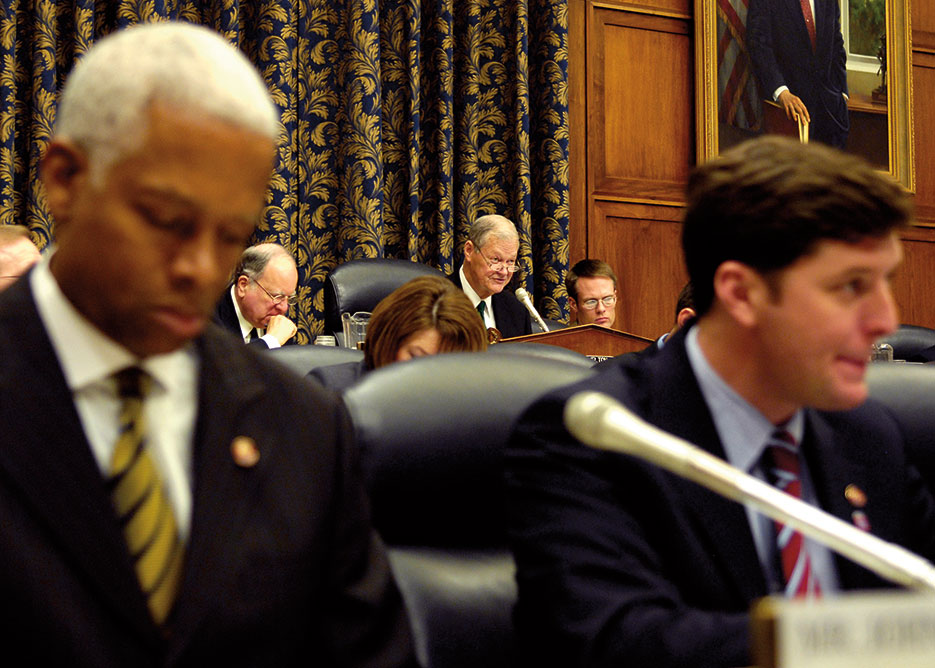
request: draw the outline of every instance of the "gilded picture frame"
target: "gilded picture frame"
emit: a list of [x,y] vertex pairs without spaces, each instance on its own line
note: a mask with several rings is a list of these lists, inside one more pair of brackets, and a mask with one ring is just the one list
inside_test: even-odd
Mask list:
[[[884,169],[908,190],[915,192],[913,109],[911,46],[910,0],[885,0],[886,42],[886,121],[885,125],[888,168]],[[717,20],[718,0],[694,0],[695,32],[695,73],[697,160],[702,162],[719,154],[722,145],[719,127],[720,115],[718,77],[719,70]]]

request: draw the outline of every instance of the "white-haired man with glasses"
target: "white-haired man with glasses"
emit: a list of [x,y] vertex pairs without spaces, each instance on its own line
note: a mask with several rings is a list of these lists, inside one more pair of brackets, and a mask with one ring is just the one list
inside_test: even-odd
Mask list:
[[601,260],[591,259],[584,259],[575,264],[566,274],[565,283],[568,295],[571,322],[582,325],[591,323],[612,328],[615,322],[615,309],[617,298],[617,279],[610,265]]
[[298,278],[295,260],[282,246],[274,243],[264,243],[247,248],[243,253],[234,275],[234,281],[217,305],[214,321],[242,337],[245,343],[269,349],[281,347],[295,335],[297,328],[293,321],[286,316],[289,306],[297,302],[296,290]]
[[464,261],[458,272],[448,277],[463,290],[477,310],[486,327],[496,329],[504,339],[533,333],[530,315],[513,294],[505,289],[518,268],[517,257],[519,246],[518,234],[514,225],[509,219],[499,215],[485,215],[477,219],[472,226],[464,246]]

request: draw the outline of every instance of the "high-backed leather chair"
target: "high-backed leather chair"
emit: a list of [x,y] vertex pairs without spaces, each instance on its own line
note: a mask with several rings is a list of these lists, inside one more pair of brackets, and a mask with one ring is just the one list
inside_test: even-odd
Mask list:
[[560,360],[516,354],[450,353],[393,364],[369,373],[343,394],[360,448],[363,470],[372,501],[374,524],[385,540],[393,569],[410,614],[418,657],[424,668],[503,668],[514,665],[511,614],[516,595],[513,558],[507,548],[501,454],[518,416],[535,398],[552,388],[573,382],[595,372],[589,368]]
[[905,435],[910,456],[935,495],[935,416],[935,364],[914,364],[877,362],[869,365],[867,379],[870,396],[884,403],[893,411]]
[[914,325],[903,324],[893,332],[880,340],[881,343],[887,343],[893,347],[894,359],[916,361],[914,357],[924,350],[935,347],[935,329]]
[[585,367],[595,366],[595,361],[582,353],[561,347],[548,344],[532,342],[517,342],[515,343],[500,343],[489,346],[487,352],[495,354],[522,355],[560,360]]
[[359,361],[363,359],[364,353],[360,350],[334,346],[302,345],[290,345],[269,350],[266,354],[270,355],[275,359],[300,375],[305,376],[311,371],[319,367],[354,361]]
[[394,290],[410,280],[423,275],[444,276],[437,268],[400,259],[358,259],[349,261],[338,266],[327,276],[324,287],[324,296],[325,332],[339,336],[339,341],[343,339],[341,316],[344,313],[371,312],[380,301]]

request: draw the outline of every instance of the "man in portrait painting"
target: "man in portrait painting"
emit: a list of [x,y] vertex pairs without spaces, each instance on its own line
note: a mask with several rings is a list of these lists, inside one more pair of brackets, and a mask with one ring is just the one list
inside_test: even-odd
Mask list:
[[847,102],[846,55],[841,29],[839,0],[749,0],[746,35],[747,46],[762,96],[779,104],[789,119],[800,117],[809,122],[809,137],[838,148],[845,148],[849,127]]

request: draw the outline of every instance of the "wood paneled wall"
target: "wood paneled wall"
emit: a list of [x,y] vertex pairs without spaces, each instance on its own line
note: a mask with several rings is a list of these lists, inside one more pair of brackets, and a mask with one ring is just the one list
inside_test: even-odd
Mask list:
[[[680,250],[680,223],[684,184],[695,161],[694,34],[692,0],[637,0],[633,2],[595,2],[591,0],[569,0],[571,159],[571,206],[570,263],[589,256],[605,259],[615,268],[620,284],[616,328],[652,338],[671,328],[676,297],[686,278]],[[915,137],[917,225],[904,235],[905,261],[893,284],[902,322],[935,327],[935,112],[935,1],[911,0]]]

